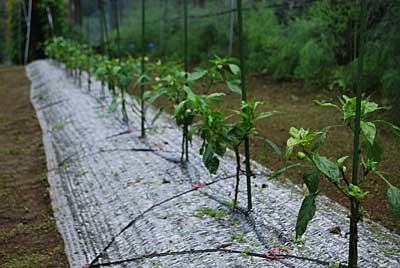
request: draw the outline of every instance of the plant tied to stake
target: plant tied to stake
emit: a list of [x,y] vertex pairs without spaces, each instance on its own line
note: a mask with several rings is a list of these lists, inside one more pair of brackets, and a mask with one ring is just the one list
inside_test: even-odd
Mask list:
[[[290,137],[287,142],[287,146],[285,154],[285,160],[287,161],[295,149],[299,149],[295,157],[302,162],[290,165],[275,173],[275,177],[290,168],[302,166],[307,169],[303,175],[303,180],[308,190],[308,195],[304,198],[299,211],[296,226],[296,239],[300,239],[305,232],[308,225],[314,216],[316,211],[316,198],[323,191],[320,187],[320,180],[323,178],[333,185],[351,202],[357,202],[359,205],[365,197],[369,193],[363,190],[361,186],[352,183],[352,177],[346,167],[346,162],[349,158],[348,155],[341,157],[335,161],[331,161],[328,157],[320,155],[318,151],[325,141],[328,133],[332,127],[329,126],[319,131],[310,131],[302,128],[298,129],[293,127],[289,130]],[[386,176],[394,175],[381,171],[379,168],[383,152],[377,140],[377,125],[385,125],[389,127],[395,135],[400,136],[400,128],[384,120],[371,120],[370,115],[379,110],[384,109],[377,104],[367,99],[362,99],[361,104],[360,123],[362,135],[361,136],[361,146],[359,152],[360,160],[359,167],[361,171],[361,181],[366,179],[369,175],[374,174],[381,178],[388,185],[387,197],[390,205],[396,215],[400,218],[400,189],[393,185]],[[333,107],[339,111],[345,123],[345,126],[355,132],[356,108],[356,97],[351,98],[344,96],[339,99],[340,105],[329,103],[316,101],[317,104],[326,107]],[[365,213],[362,207],[358,205],[358,221],[361,220]]]

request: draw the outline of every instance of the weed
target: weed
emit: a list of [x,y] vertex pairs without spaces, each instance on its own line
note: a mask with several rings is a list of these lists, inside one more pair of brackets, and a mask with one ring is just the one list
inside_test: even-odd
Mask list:
[[242,243],[246,242],[246,240],[245,236],[236,234],[232,234],[231,233],[230,238],[240,243]]
[[222,218],[227,216],[228,214],[228,212],[227,211],[220,208],[214,209],[206,207],[205,207],[198,209],[194,216],[202,218],[200,217],[202,217],[206,215],[215,218]]

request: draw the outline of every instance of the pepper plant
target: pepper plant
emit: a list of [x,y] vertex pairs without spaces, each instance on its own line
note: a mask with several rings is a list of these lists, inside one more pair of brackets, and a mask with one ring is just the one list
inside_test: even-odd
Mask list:
[[[299,211],[296,226],[296,239],[300,239],[305,232],[308,225],[314,216],[316,211],[316,198],[324,190],[320,186],[320,180],[323,179],[338,189],[338,191],[348,199],[351,205],[359,208],[354,216],[352,210],[352,217],[356,217],[357,222],[361,220],[365,213],[361,205],[363,200],[369,193],[363,190],[361,186],[352,184],[352,176],[348,171],[346,167],[346,162],[349,158],[349,154],[332,161],[327,157],[319,154],[318,150],[326,140],[329,130],[333,127],[329,126],[319,131],[310,131],[302,128],[298,129],[293,127],[289,130],[290,137],[287,142],[285,160],[288,160],[295,149],[298,149],[297,158],[301,163],[290,165],[285,168],[304,166],[306,170],[303,175],[304,184],[308,187],[308,195],[304,198]],[[400,128],[384,120],[375,120],[371,119],[371,114],[384,108],[366,98],[361,101],[360,125],[362,134],[359,151],[360,161],[358,169],[361,171],[361,181],[367,179],[370,175],[375,174],[385,182],[388,187],[387,196],[390,205],[397,216],[400,217],[400,190],[389,181],[390,174],[384,172],[379,169],[383,151],[377,140],[377,126],[384,125],[388,126],[397,136],[400,136]],[[351,98],[346,96],[339,99],[340,105],[324,102],[315,102],[323,107],[332,107],[338,110],[344,120],[344,125],[354,132],[355,131],[356,109],[356,97]],[[357,239],[357,233],[349,233],[353,239]]]
[[174,117],[178,126],[182,126],[182,143],[181,162],[183,162],[186,155],[186,161],[188,161],[188,144],[192,138],[189,134],[189,127],[193,122],[194,117],[192,112],[189,108],[185,108],[185,103],[181,103],[185,101],[187,92],[189,90],[194,86],[196,81],[197,81],[205,75],[206,71],[199,71],[191,73],[185,73],[182,69],[181,65],[175,64],[165,65],[165,67],[159,71],[166,76],[156,79],[156,88],[171,102],[175,109]]

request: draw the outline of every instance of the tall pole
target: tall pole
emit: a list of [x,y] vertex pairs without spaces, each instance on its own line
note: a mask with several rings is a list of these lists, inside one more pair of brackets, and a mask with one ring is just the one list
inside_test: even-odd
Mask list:
[[[230,26],[229,43],[229,48],[228,55],[231,56],[232,56],[233,46],[234,28],[234,23],[235,17],[234,12],[231,12],[230,17]],[[235,5],[235,0],[230,0],[230,4],[231,9],[234,9]]]
[[119,58],[121,56],[120,39],[119,22],[119,14],[118,9],[119,11],[118,5],[119,1],[117,0],[112,0],[113,2],[113,6],[112,6],[114,15],[114,19],[117,35],[117,40],[116,38],[118,53]]
[[[365,0],[360,0],[360,14],[358,32],[358,46],[359,52],[357,70],[356,100],[356,112],[354,130],[353,164],[352,165],[352,184],[357,186],[359,183],[358,177],[359,173],[359,159],[360,137],[361,106],[361,94],[364,87],[363,78],[363,69],[364,61],[365,43],[366,39],[365,35],[366,31],[366,7]],[[358,232],[359,210],[360,202],[354,198],[351,201],[350,233],[348,264],[350,268],[358,268]]]
[[[242,5],[242,0],[237,0],[237,5],[238,25],[239,45],[241,76],[242,100],[246,102],[247,100],[246,82],[245,61],[244,57],[243,32],[243,28]],[[252,201],[251,180],[250,156],[250,151],[249,146],[250,148],[249,139],[247,135],[244,139],[245,155],[246,177],[247,188],[248,206],[248,211],[252,210]]]
[[184,4],[184,66],[186,74],[187,76],[188,70],[188,4],[188,0],[183,0]]
[[[184,2],[184,60],[185,76],[187,79],[188,75],[189,68],[188,49],[188,0],[183,0]],[[189,127],[187,123],[185,123],[184,126],[184,131],[185,151],[186,161],[190,160],[189,159],[189,152],[188,154],[189,148],[189,141],[188,139]]]
[[29,0],[28,16],[27,21],[27,36],[25,46],[24,64],[26,65],[28,63],[29,53],[30,44],[31,26],[32,8],[32,0]]
[[142,138],[145,138],[146,134],[145,125],[145,117],[144,96],[144,89],[145,91],[144,85],[143,76],[145,73],[145,51],[146,47],[145,40],[145,0],[142,0],[142,32],[141,41],[142,49],[141,54],[142,52],[141,63],[141,71],[142,75],[141,82],[141,134]]
[[167,17],[167,1],[169,0],[160,0],[160,7],[162,11],[161,16],[162,16],[160,20],[160,39],[159,43],[160,53],[163,57],[165,45],[165,33]]
[[104,45],[106,54],[108,55],[108,50],[107,43],[109,39],[108,40],[108,35],[107,22],[105,13],[104,8],[104,0],[99,0],[100,11],[101,15],[101,23],[102,31],[104,31]]

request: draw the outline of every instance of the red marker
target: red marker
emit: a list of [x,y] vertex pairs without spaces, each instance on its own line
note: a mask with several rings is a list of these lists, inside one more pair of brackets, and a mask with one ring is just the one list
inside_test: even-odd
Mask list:
[[193,181],[191,185],[192,185],[193,188],[198,189],[203,187],[207,185],[206,184],[204,181],[200,180],[196,180],[194,181]]
[[285,258],[285,255],[290,255],[290,250],[288,248],[284,248],[276,247],[278,248],[273,248],[265,251],[265,256],[270,259],[281,259]]

